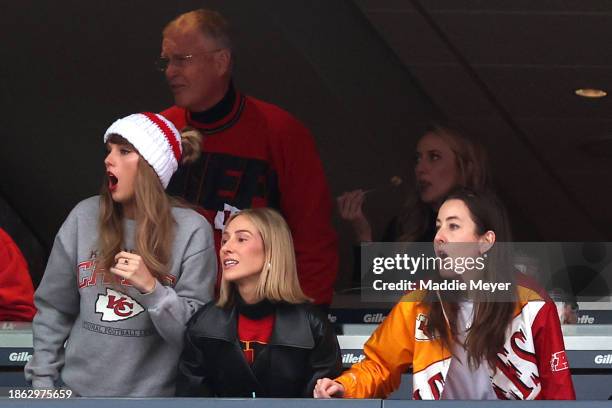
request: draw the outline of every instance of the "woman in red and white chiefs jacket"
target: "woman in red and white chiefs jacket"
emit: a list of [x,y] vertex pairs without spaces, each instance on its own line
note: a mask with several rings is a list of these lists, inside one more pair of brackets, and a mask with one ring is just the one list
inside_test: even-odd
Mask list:
[[[498,242],[509,241],[509,229],[506,214],[500,202],[490,193],[477,194],[463,190],[451,194],[440,208],[436,221],[437,229],[434,244],[437,258],[441,260],[436,284],[455,280],[466,285],[468,289],[454,292],[431,289],[414,291],[406,295],[394,308],[364,346],[365,359],[334,380],[328,378],[320,380],[314,390],[314,397],[382,398],[388,395],[400,385],[400,375],[413,368],[413,399],[576,399],[555,305],[542,290],[527,282],[527,278],[514,271],[509,254]],[[460,257],[484,261],[482,267],[457,267]],[[478,289],[473,283],[484,282],[495,285],[500,290],[495,292]]]

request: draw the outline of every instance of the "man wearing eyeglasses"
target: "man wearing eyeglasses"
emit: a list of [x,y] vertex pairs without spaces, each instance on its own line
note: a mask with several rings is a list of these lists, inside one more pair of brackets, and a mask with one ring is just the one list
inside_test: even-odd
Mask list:
[[314,141],[309,131],[290,114],[278,107],[243,94],[234,88],[232,81],[232,49],[227,22],[219,13],[201,9],[180,15],[164,28],[160,65],[174,96],[175,105],[161,113],[181,129],[187,126],[198,129],[203,135],[202,156],[196,163],[179,171],[170,187],[170,192],[180,195],[199,206],[201,211],[214,226],[217,248],[225,220],[233,213],[241,209],[256,207],[272,207],[280,210],[291,228],[296,251],[298,272],[302,289],[316,304],[329,305],[332,299],[333,286],[337,271],[337,237],[331,225],[331,198]]

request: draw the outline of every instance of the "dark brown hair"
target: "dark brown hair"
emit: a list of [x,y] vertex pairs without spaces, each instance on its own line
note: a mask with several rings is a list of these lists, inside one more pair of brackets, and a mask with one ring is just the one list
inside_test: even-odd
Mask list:
[[[499,199],[490,190],[478,193],[464,189],[451,192],[446,200],[460,200],[468,207],[471,219],[476,225],[476,234],[482,235],[489,231],[493,231],[496,237],[495,244],[487,253],[487,260],[483,278],[486,282],[510,282],[512,290],[502,298],[490,292],[479,291],[474,303],[474,317],[464,345],[467,352],[470,367],[478,367],[482,361],[486,361],[494,369],[498,353],[505,343],[506,331],[513,318],[516,300],[514,271],[508,246],[511,240],[511,232],[505,208]],[[452,341],[456,341],[458,304],[443,293],[429,292],[424,300],[430,305],[429,326],[430,332],[439,335],[444,345],[451,350]]]

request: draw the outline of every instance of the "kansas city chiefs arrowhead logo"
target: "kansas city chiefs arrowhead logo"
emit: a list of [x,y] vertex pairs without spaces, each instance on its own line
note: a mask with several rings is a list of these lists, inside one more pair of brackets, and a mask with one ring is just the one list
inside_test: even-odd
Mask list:
[[108,288],[106,290],[106,295],[102,294],[98,295],[95,307],[95,312],[102,314],[101,320],[106,322],[119,321],[128,319],[138,315],[144,311],[144,309],[140,304],[130,297],[124,294]]

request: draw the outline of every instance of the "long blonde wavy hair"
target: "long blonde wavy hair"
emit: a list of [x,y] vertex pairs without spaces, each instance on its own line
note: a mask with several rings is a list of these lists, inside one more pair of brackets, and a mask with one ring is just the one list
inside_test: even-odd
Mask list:
[[[477,192],[489,189],[490,179],[487,155],[485,149],[479,144],[465,137],[461,131],[454,127],[433,122],[427,125],[423,130],[421,139],[426,133],[433,133],[442,139],[449,147],[455,156],[455,162],[459,178],[459,184],[455,188],[463,187]],[[409,196],[402,211],[398,217],[398,241],[409,242],[419,241],[430,227],[431,220],[428,215],[431,210],[428,205],[422,202],[416,189]]]
[[[162,283],[168,283],[167,276],[171,259],[171,249],[174,238],[175,223],[171,210],[173,206],[180,205],[177,201],[167,195],[157,174],[141,155],[138,160],[136,177],[134,185],[135,219],[136,224],[135,241],[135,252],[142,257],[145,264],[155,278]],[[108,182],[105,178],[100,193],[100,210],[98,224],[98,268],[103,268],[105,282],[117,282],[114,276],[106,271],[115,263],[114,256],[124,249],[123,209],[121,204],[114,201],[108,187]],[[187,128],[182,136],[183,164],[197,159],[200,149],[200,135]],[[137,152],[134,146],[121,136],[115,134],[109,136],[108,142],[128,147]]]

